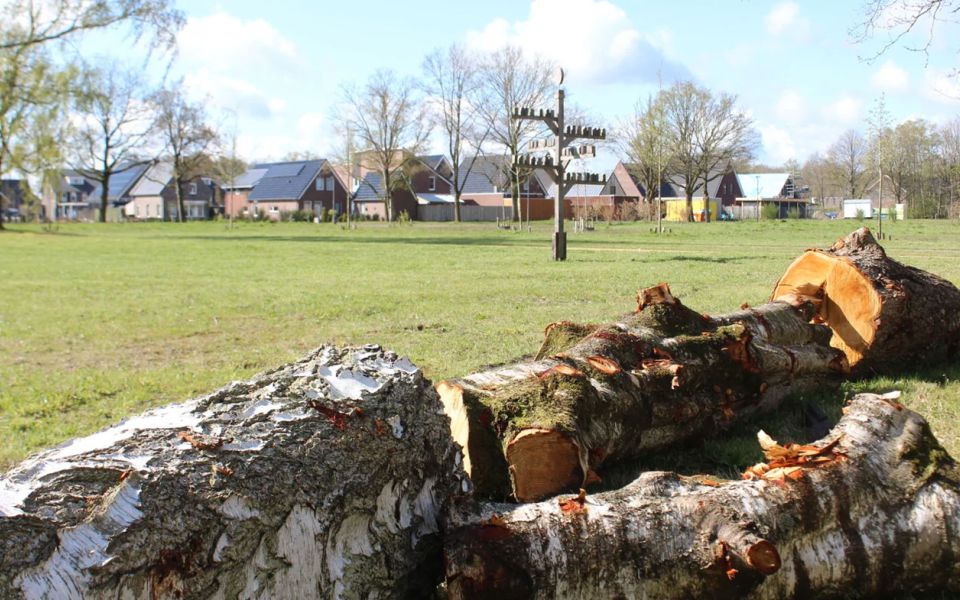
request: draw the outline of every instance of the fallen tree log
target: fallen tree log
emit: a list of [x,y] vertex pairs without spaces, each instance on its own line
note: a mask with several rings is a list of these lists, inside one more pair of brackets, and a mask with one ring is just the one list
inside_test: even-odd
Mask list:
[[960,292],[952,283],[925,271],[904,265],[888,257],[867,228],[862,228],[839,240],[831,248],[807,250],[791,264],[777,283],[772,295],[773,299],[800,294],[822,296],[816,320],[827,324],[834,333],[831,344],[844,351],[855,375],[885,373],[911,366],[936,363],[960,355]]
[[300,361],[186,403],[153,410],[111,428],[32,457],[0,478],[0,597],[33,599],[280,598],[387,598],[430,593],[442,575],[439,532],[443,505],[468,484],[456,466],[458,449],[450,442],[449,428],[432,387],[411,363],[375,346],[347,349],[323,347]]
[[441,383],[437,387],[450,421],[454,439],[464,448],[464,465],[480,497],[532,501],[585,484],[605,461],[621,460],[713,431],[757,411],[773,409],[789,393],[828,386],[848,371],[844,354],[828,345],[831,333],[826,327],[809,323],[817,310],[818,298],[797,296],[718,317],[708,317],[686,307],[672,295],[666,283],[640,292],[637,312],[605,326],[556,323],[547,328],[544,343],[535,359]]
[[592,496],[565,497],[523,506],[492,504],[457,515],[444,541],[450,599],[500,598],[789,598],[869,596],[887,597],[896,591],[960,590],[960,470],[938,443],[923,418],[899,404],[895,395],[880,396],[867,394],[856,397],[829,436],[811,446],[780,446],[760,436],[771,463],[752,468],[746,475],[753,480],[721,482],[705,478],[684,478],[672,473],[648,472],[623,489]]

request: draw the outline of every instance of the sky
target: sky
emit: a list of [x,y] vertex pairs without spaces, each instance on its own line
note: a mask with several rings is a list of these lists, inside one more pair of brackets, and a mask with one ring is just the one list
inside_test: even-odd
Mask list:
[[[236,134],[239,154],[249,161],[278,159],[290,151],[307,151],[324,155],[332,150],[331,115],[345,85],[362,84],[378,69],[390,69],[402,76],[419,76],[424,55],[455,43],[483,52],[511,43],[554,60],[566,69],[565,94],[595,120],[588,124],[612,127],[632,114],[637,102],[676,80],[690,80],[713,91],[737,95],[739,107],[752,118],[763,142],[756,159],[773,166],[794,158],[802,163],[813,152],[824,152],[846,128],[866,129],[866,117],[882,96],[893,123],[921,117],[940,124],[960,116],[960,80],[947,77],[960,60],[955,43],[960,25],[940,25],[934,32],[934,43],[927,54],[904,48],[926,40],[916,36],[868,62],[884,39],[855,44],[850,31],[863,19],[863,0],[791,1],[713,0],[484,0],[480,2],[452,2],[379,0],[305,3],[288,0],[179,1],[187,17],[168,76],[182,77],[186,91],[205,106],[222,130]],[[130,40],[117,40],[115,34],[99,34],[85,49],[118,58],[138,56]],[[608,171],[616,156],[598,159]],[[163,70],[157,64],[150,70],[157,78]],[[437,139],[434,150],[443,151]]]

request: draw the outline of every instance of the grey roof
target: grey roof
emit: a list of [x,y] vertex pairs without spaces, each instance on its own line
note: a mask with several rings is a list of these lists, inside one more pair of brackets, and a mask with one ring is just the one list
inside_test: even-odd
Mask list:
[[[681,175],[678,174],[670,176],[665,176],[661,186],[661,197],[668,198],[685,197],[684,187],[685,185],[685,177]],[[710,198],[717,198],[721,183],[725,170],[716,170],[711,174],[716,177],[708,183],[708,193]],[[699,197],[703,195],[703,186],[702,181],[698,181],[693,192],[693,197]]]
[[447,158],[442,153],[437,155],[428,155],[418,156],[417,159],[418,160],[434,170],[437,170],[440,165]]
[[151,166],[130,190],[129,194],[131,197],[154,196],[160,196],[163,190],[169,183],[173,175],[173,167],[171,163],[164,161],[155,164]]
[[375,172],[368,172],[360,183],[353,199],[356,202],[373,202],[382,200],[382,187],[380,174]]
[[[95,182],[89,179],[76,170],[65,170],[61,172],[62,178],[60,188],[60,192],[74,192],[82,194],[90,194],[93,189],[98,188]],[[78,179],[83,182],[71,183],[70,179]]]
[[509,187],[505,172],[509,165],[509,157],[504,155],[497,156],[475,156],[465,158],[461,163],[459,170],[458,177],[462,193],[472,194],[498,193]]
[[[108,189],[108,201],[117,204],[124,204],[129,198],[129,192],[133,186],[147,170],[151,165],[148,163],[127,163],[118,167],[118,171],[111,176]],[[97,183],[90,194],[95,197],[100,195],[101,186]]]
[[269,169],[265,168],[251,168],[238,177],[227,187],[224,189],[248,189],[254,187],[263,177],[267,173]]
[[256,165],[250,170],[265,169],[266,173],[256,182],[249,196],[249,200],[254,201],[287,200],[298,200],[314,180],[326,161],[322,159],[317,160],[295,161],[276,163],[268,163]]

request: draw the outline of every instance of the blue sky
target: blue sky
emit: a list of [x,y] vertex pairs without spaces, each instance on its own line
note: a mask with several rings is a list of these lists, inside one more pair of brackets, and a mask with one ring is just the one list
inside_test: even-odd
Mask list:
[[[674,79],[689,79],[710,89],[738,95],[740,106],[752,116],[764,142],[757,158],[775,165],[792,158],[802,161],[812,152],[825,150],[845,128],[865,128],[864,119],[882,93],[894,122],[921,117],[940,123],[960,116],[960,83],[946,76],[960,59],[950,41],[958,35],[957,25],[941,26],[928,56],[897,47],[870,64],[860,60],[880,48],[878,41],[864,46],[852,43],[849,31],[862,17],[861,1],[759,1],[495,0],[442,3],[422,1],[317,2],[310,8],[291,0],[224,1],[185,0],[179,3],[189,19],[179,38],[179,53],[172,69],[224,127],[238,131],[240,153],[248,160],[277,158],[292,150],[330,151],[330,114],[344,84],[361,83],[378,68],[389,68],[406,75],[419,75],[422,58],[433,49],[457,42],[482,51],[510,42],[553,57],[567,69],[566,94],[603,124],[610,126],[631,113],[636,102],[657,89],[658,72],[667,84]],[[112,40],[102,39],[91,46],[118,47]]]

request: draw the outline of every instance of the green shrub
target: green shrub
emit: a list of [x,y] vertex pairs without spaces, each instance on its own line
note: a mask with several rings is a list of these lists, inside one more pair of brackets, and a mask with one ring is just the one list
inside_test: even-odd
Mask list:
[[773,203],[770,203],[763,205],[761,214],[764,220],[774,220],[779,218],[779,206]]
[[412,219],[407,211],[403,210],[399,215],[397,219],[398,223],[403,224],[412,225]]
[[865,217],[865,212],[861,209],[857,209],[856,214],[856,219],[861,222],[863,221]]
[[794,207],[789,209],[787,215],[789,219],[799,219],[800,217],[800,213],[798,208]]

